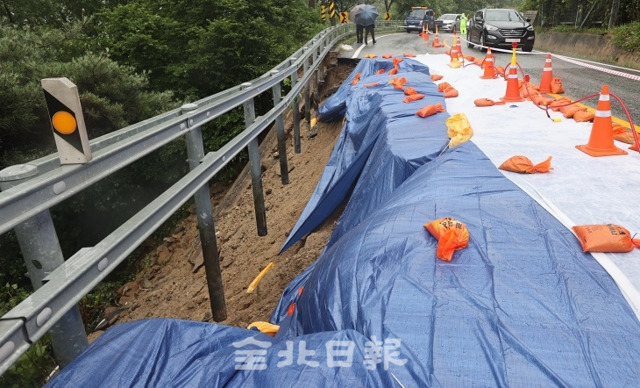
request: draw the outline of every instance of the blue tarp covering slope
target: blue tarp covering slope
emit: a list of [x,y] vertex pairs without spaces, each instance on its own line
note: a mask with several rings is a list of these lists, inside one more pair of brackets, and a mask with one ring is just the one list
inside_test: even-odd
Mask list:
[[[104,334],[48,385],[57,386],[286,386],[500,386],[635,386],[640,379],[640,324],[612,279],[590,255],[584,253],[573,234],[500,172],[472,141],[441,153],[448,141],[443,113],[423,120],[413,115],[418,108],[434,102],[403,104],[401,92],[382,84],[376,88],[351,87],[344,96],[348,120],[332,157],[335,168],[327,168],[316,193],[331,191],[342,178],[344,195],[353,192],[323,254],[287,287],[271,321],[282,325],[275,338],[251,331],[214,324],[168,320],[154,320],[118,325]],[[453,217],[465,223],[470,233],[470,246],[455,253],[451,263],[436,259],[437,242],[422,225],[440,217]],[[427,72],[407,72],[409,86],[434,90]],[[336,203],[332,196],[313,195],[318,214],[330,214]],[[243,371],[247,349],[254,349],[252,361],[269,368]],[[345,364],[329,363],[339,354]],[[431,101],[442,102],[441,96],[434,93]],[[341,109],[336,97],[334,109]],[[371,112],[366,118],[357,112]]]
[[[346,116],[346,122],[319,183],[280,251],[285,250],[322,223],[339,205],[347,196],[352,188],[382,130],[389,124],[399,119],[411,118],[410,122],[421,120],[414,114],[417,110],[429,104],[444,103],[443,95],[430,79],[428,67],[416,61],[404,60],[398,64],[399,76],[389,75],[387,70],[393,68],[392,60],[367,60],[359,62],[356,68],[335,94],[319,108],[319,120],[330,121],[345,114],[345,107],[349,106]],[[406,96],[388,82],[401,76],[407,80],[407,85],[412,85],[417,92],[425,95],[425,99],[412,103],[401,102]],[[423,120],[421,125],[427,128],[443,128],[445,114],[435,119]],[[351,82],[357,73],[361,74],[359,82],[352,86]],[[362,86],[378,82],[378,86],[368,87]],[[387,71],[385,74],[375,74],[381,69]]]

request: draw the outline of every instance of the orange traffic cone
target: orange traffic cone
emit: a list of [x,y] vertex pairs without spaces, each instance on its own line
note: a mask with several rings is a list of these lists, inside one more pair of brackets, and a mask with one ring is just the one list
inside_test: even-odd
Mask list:
[[627,155],[627,152],[614,146],[614,141],[610,105],[609,87],[604,85],[601,91],[593,124],[588,144],[575,147],[591,156]]
[[502,101],[507,102],[519,102],[525,99],[520,95],[518,78],[516,64],[517,66],[515,48],[513,48],[513,52],[510,66],[509,67],[509,74],[507,75],[505,69],[505,76],[507,83],[507,87],[505,96],[501,98]]
[[552,55],[548,54],[547,55],[539,88],[539,92],[544,93],[551,93],[551,84],[553,77],[552,71],[551,56]]
[[457,47],[456,42],[456,37],[455,34],[453,38],[454,40],[452,46],[450,50],[450,55],[451,61],[449,65],[449,66],[453,68],[457,68],[461,67],[461,63],[459,62],[458,57],[459,56]]
[[432,43],[432,47],[441,47],[445,46],[439,41],[438,30],[438,29],[436,26],[435,37],[435,38],[433,42]]
[[458,59],[462,58],[462,54],[461,39],[455,35],[455,30],[454,32],[454,39],[458,39],[454,41],[457,42],[456,47],[457,51],[457,55]]
[[479,78],[486,79],[491,79],[496,78],[496,76],[494,64],[494,58],[491,52],[490,48],[487,49],[487,54],[483,62],[484,74]]
[[420,35],[423,39],[423,40],[428,41],[429,39],[429,33],[428,29],[426,29],[423,25],[423,29]]

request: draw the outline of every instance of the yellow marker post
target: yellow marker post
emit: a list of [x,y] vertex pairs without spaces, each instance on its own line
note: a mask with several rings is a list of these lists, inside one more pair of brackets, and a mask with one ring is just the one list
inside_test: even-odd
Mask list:
[[250,284],[247,289],[247,293],[251,294],[252,293],[256,290],[260,282],[270,269],[274,266],[274,262],[270,262],[256,277]]

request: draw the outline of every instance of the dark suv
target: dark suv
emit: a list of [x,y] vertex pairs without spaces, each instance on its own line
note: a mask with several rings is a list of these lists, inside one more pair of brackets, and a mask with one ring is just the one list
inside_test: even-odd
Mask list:
[[486,46],[510,49],[512,48],[512,43],[517,43],[517,47],[526,52],[532,51],[535,40],[535,32],[533,26],[529,23],[531,19],[526,19],[517,11],[513,9],[481,9],[474,14],[474,17],[469,20],[469,26],[467,30],[467,44],[469,48],[474,47],[473,43],[481,45],[481,50],[486,50]]
[[424,25],[429,31],[435,32],[436,26],[441,27],[442,25],[442,21],[436,21],[435,12],[427,7],[411,7],[411,9],[406,15],[404,20],[404,24],[403,28],[405,28],[406,32],[409,33],[412,31],[416,31],[421,32]]

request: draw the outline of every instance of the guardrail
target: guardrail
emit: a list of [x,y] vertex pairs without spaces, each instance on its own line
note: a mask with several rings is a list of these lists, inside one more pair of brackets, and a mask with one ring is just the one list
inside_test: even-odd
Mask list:
[[[23,165],[10,167],[0,172],[0,234],[15,229],[35,292],[0,319],[0,376],[34,343],[49,331],[56,359],[62,367],[74,359],[87,345],[87,338],[76,304],[192,196],[195,200],[213,318],[217,321],[226,319],[226,313],[209,191],[207,184],[230,160],[244,149],[248,148],[258,235],[267,235],[266,220],[261,178],[258,136],[275,123],[283,184],[289,184],[283,114],[303,93],[307,119],[310,115],[310,90],[317,92],[319,79],[324,76],[321,64],[335,45],[355,32],[354,24],[341,24],[324,30],[284,61],[267,73],[253,80],[89,141],[93,160],[86,164],[60,165],[57,153]],[[52,207],[91,185],[182,136],[186,137],[190,172],[95,246],[82,249],[68,259],[63,258],[49,211]],[[239,106],[243,106],[245,115],[245,130],[218,150],[204,154],[201,126]],[[273,108],[263,115],[256,118],[252,99],[270,89],[273,95]],[[300,120],[297,109],[292,109],[294,152],[300,153]],[[378,29],[392,31],[398,28],[398,21],[376,23]],[[281,96],[281,84],[288,77],[292,88],[286,96]]]

